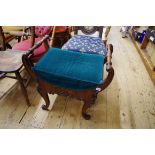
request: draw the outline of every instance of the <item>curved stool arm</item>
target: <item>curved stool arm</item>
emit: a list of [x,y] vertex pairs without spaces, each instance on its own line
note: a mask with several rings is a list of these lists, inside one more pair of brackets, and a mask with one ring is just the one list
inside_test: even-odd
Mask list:
[[102,84],[100,85],[99,86],[98,92],[99,90],[99,92],[103,90],[108,87],[111,82],[112,82],[114,75],[114,70],[112,66],[112,62],[111,62],[113,50],[113,45],[112,44],[108,44],[107,47],[107,49],[108,53],[107,51],[106,64],[106,70],[108,73],[107,77],[106,78]]

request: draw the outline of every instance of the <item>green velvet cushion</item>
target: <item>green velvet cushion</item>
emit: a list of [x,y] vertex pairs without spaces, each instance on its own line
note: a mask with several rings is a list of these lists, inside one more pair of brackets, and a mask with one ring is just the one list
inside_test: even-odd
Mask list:
[[102,55],[89,54],[83,53],[64,50],[56,48],[50,48],[47,52],[34,67],[33,69],[37,76],[41,79],[47,82],[64,88],[80,90],[92,88],[95,88],[97,85],[102,83],[103,76],[103,72],[104,56]]

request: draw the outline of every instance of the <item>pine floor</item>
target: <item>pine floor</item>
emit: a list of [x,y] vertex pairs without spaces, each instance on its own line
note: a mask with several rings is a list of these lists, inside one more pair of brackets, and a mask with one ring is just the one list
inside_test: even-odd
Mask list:
[[119,27],[112,27],[109,36],[108,42],[113,44],[114,48],[113,59],[113,66],[115,70],[115,74],[114,79],[110,86],[106,90],[99,94],[95,104],[88,110],[92,117],[91,120],[84,120],[81,116],[81,110],[83,103],[75,99],[69,97],[65,97],[54,95],[50,95],[50,99],[51,103],[50,107],[51,111],[42,111],[41,106],[44,102],[36,90],[36,84],[33,80],[28,87],[28,92],[30,100],[32,104],[31,108],[27,106],[24,99],[20,89],[19,83],[14,80],[7,78],[0,80],[0,128],[26,128],[30,129],[37,128],[83,128],[90,128],[88,129],[100,128],[155,128],[155,87],[152,82],[143,64],[139,55],[130,38],[122,39],[119,31]]

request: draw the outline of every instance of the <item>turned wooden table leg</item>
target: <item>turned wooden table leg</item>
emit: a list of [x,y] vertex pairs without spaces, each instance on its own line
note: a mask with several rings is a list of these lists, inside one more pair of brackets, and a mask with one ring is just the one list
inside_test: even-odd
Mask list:
[[31,105],[29,100],[26,88],[24,84],[21,76],[19,72],[16,72],[15,74],[20,84],[22,92],[26,100],[28,106],[30,106]]
[[50,99],[49,101],[48,93],[42,89],[38,87],[38,91],[45,101],[46,104],[44,105],[42,105],[42,109],[44,110],[48,110],[48,108],[50,104]]

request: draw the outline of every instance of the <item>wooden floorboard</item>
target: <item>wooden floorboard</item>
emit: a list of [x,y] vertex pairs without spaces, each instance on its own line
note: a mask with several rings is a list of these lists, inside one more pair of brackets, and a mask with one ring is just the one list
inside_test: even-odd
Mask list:
[[[148,128],[152,127],[149,125],[153,124],[154,120],[153,118],[151,119],[152,123],[151,123],[149,118],[150,114],[148,111],[150,106],[151,110],[154,106],[155,102],[154,93],[155,95],[155,88],[145,68],[144,64],[143,64],[137,51],[134,47],[130,38],[127,39],[120,39],[119,42],[120,43],[118,53],[116,58],[115,56],[115,59],[122,58],[122,59],[117,61],[121,61],[120,62],[118,69],[115,69],[116,72],[118,72],[118,79],[121,78],[120,75],[121,71],[123,79],[121,81],[120,85],[125,92],[126,90],[126,94],[128,94],[127,101],[129,105],[128,104],[129,115],[132,129],[133,128]],[[148,97],[150,98],[147,98],[147,90],[149,90],[153,93]],[[125,83],[126,80],[126,85],[122,84],[123,80]],[[150,104],[148,106],[148,100]],[[117,30],[116,33],[118,33]],[[116,41],[115,38],[114,41]],[[115,35],[118,36],[120,35]]]
[[87,111],[92,115],[91,120],[84,120],[81,115],[81,111],[83,104],[82,102],[72,98],[54,95],[49,95],[51,103],[48,111],[44,111],[41,107],[44,101],[38,93],[36,89],[36,85],[35,81],[31,81],[28,87],[28,92],[30,100],[32,104],[32,107],[27,107],[26,103],[20,89],[19,83],[14,80],[8,78],[0,80],[0,128],[24,128],[33,129],[40,128],[38,129],[46,128],[63,129],[70,128],[74,129],[80,128],[84,129],[113,128],[155,128],[155,87],[152,82],[138,53],[131,40],[130,37],[123,39],[119,31],[119,27],[112,27],[110,33],[108,37],[108,42],[113,44],[114,48],[113,57],[113,66],[115,71],[115,75],[113,80],[110,86],[104,91],[99,94],[95,104]]

